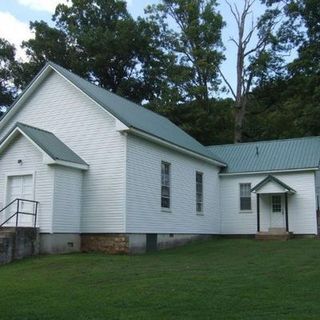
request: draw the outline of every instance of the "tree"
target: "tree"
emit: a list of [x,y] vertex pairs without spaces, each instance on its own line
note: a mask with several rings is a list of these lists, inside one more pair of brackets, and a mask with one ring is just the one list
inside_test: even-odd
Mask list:
[[93,82],[103,87],[137,102],[141,102],[146,96],[142,70],[150,45],[147,32],[142,28],[147,27],[145,23],[140,23],[132,18],[127,10],[125,1],[117,0],[89,0],[73,0],[71,6],[63,5],[58,5],[54,17],[55,27],[50,27],[45,21],[33,22],[29,25],[35,34],[35,38],[23,43],[31,60],[21,68],[27,73],[23,77],[29,81],[29,75],[34,74],[46,60],[52,60],[75,72]]
[[157,25],[159,30],[160,44],[164,53],[172,58],[167,60],[172,63],[164,70],[168,76],[168,80],[167,88],[175,88],[178,100],[177,103],[196,100],[201,101],[207,101],[213,96],[213,92],[219,87],[217,66],[222,62],[223,56],[222,50],[221,31],[224,24],[222,17],[216,9],[217,4],[215,0],[164,0],[159,4],[147,8],[148,20]]
[[[260,84],[271,76],[272,72],[270,66],[275,67],[283,60],[274,54],[277,43],[274,33],[277,22],[277,18],[279,14],[279,9],[267,10],[264,15],[258,18],[256,22],[253,21],[252,10],[255,0],[244,0],[243,8],[239,9],[237,5],[227,2],[231,13],[235,20],[238,30],[238,34],[236,38],[232,36],[231,41],[235,44],[237,51],[236,78],[236,85],[234,89],[230,81],[220,69],[220,74],[235,101],[234,106],[234,143],[243,142],[245,121],[248,110],[247,108],[253,86]],[[252,19],[251,25],[248,27],[248,19]]]
[[0,39],[0,114],[2,114],[6,107],[7,107],[12,103],[15,93],[15,89],[12,80],[13,80],[12,71],[13,65],[15,61],[15,47],[4,39]]
[[282,45],[297,52],[297,57],[292,61],[287,64],[286,69],[282,76],[267,82],[255,88],[252,93],[255,99],[250,101],[250,112],[247,119],[246,132],[250,139],[286,138],[299,136],[320,135],[320,130],[319,120],[320,114],[319,100],[320,96],[320,56],[319,52],[320,42],[320,2],[312,0],[292,0],[284,2],[279,0],[270,0],[265,2],[270,8],[284,3],[282,12],[284,13],[282,17],[278,32],[278,38]]
[[[222,17],[217,10],[217,2],[213,0],[163,0],[157,5],[149,6],[146,11],[147,15],[146,21],[156,30],[157,46],[162,54],[156,56],[151,71],[157,73],[159,80],[153,90],[156,94],[150,100],[147,106],[155,111],[164,115],[203,143],[208,144],[218,141],[214,138],[215,126],[221,118],[221,124],[225,123],[225,118],[216,106],[226,105],[214,99],[220,82],[218,78],[218,67],[223,59],[223,48],[221,38],[221,31],[224,24]],[[145,70],[145,75],[148,75],[148,70]]]

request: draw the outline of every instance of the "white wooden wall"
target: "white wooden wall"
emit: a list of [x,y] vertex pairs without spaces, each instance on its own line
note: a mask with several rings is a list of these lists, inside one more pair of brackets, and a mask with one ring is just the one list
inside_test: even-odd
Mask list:
[[[34,178],[34,198],[40,202],[38,213],[38,224],[43,232],[52,233],[52,216],[53,194],[54,169],[44,164],[43,163],[43,155],[31,142],[21,135],[20,134],[2,154],[0,157],[0,196],[1,208],[5,206],[7,201],[6,198],[6,175],[18,175],[33,174]],[[17,163],[18,160],[22,160],[22,165]]]
[[20,110],[10,121],[8,125],[0,132],[0,140],[9,130],[18,121],[52,132],[90,165],[89,170],[84,173],[83,182],[83,188],[81,222],[81,232],[124,232],[125,188],[125,154],[126,150],[125,137],[115,130],[115,119],[113,118],[57,73],[52,72]]
[[[256,205],[256,195],[252,193],[252,212],[241,213],[239,207],[239,183],[251,183],[252,187],[257,184],[267,176],[263,174],[249,174],[245,175],[221,176],[220,190],[221,198],[221,234],[252,234],[256,233],[257,226]],[[289,230],[298,234],[316,234],[317,230],[316,225],[316,207],[314,171],[301,172],[276,174],[273,175],[297,191],[297,193],[288,196],[289,226]],[[268,197],[263,195],[261,199],[260,215],[261,219],[261,231],[267,231],[270,225],[270,201]]]
[[[127,202],[126,231],[132,233],[198,233],[200,234],[219,233],[220,222],[219,221],[219,193],[218,168],[214,166],[193,158],[159,146],[135,136],[128,135],[127,168]],[[161,161],[165,161],[171,163],[171,199],[172,205],[171,212],[164,212],[161,208]],[[197,215],[196,210],[196,184],[195,179],[196,171],[203,171],[204,187],[204,215]]]
[[81,205],[83,172],[81,170],[60,166],[54,166],[54,178],[53,211],[53,233],[80,233],[80,219]]

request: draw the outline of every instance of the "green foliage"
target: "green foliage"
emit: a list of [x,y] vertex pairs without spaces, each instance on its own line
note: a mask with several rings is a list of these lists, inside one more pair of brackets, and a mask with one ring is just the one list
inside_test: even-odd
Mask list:
[[221,31],[224,24],[222,17],[216,9],[217,4],[215,0],[163,0],[160,4],[147,7],[146,11],[148,15],[147,21],[151,22],[157,26],[159,31],[159,37],[163,53],[170,57],[169,63],[164,71],[166,73],[168,82],[161,84],[165,86],[159,99],[166,101],[173,96],[177,99],[176,103],[182,103],[197,100],[201,103],[209,99],[218,88],[219,81],[218,76],[218,67],[223,60],[221,35]]
[[[13,80],[12,69],[15,62],[15,50],[14,46],[4,39],[0,39],[0,108],[7,107],[12,103],[15,92],[14,86],[12,82]],[[0,116],[3,112],[1,108]]]
[[74,0],[71,6],[61,4],[57,6],[53,19],[57,25],[53,28],[42,22],[31,23],[31,27],[35,34],[35,38],[24,43],[32,64],[41,65],[47,60],[52,60],[105,88],[129,98],[134,101],[141,102],[146,96],[142,72],[144,68],[144,62],[148,57],[148,49],[152,41],[147,37],[151,35],[143,30],[148,26],[133,19],[128,12],[125,1],[111,0],[107,1],[101,0],[91,1],[87,0]]
[[[320,96],[320,27],[319,23],[320,19],[320,2],[315,0],[291,0],[286,2],[283,11],[285,14],[285,18],[279,29],[279,44],[288,49],[296,48],[298,56],[292,62],[288,64],[282,75],[265,83],[254,90],[252,97],[251,103],[253,107],[252,113],[248,117],[246,131],[247,139],[282,138],[315,135],[320,135],[320,126],[318,121],[320,114],[319,100]],[[271,0],[266,3],[271,6],[283,2],[275,0]]]

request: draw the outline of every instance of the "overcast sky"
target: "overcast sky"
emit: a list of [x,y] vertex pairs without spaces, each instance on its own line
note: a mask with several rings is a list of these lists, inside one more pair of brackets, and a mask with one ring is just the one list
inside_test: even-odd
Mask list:
[[[42,20],[49,22],[51,21],[51,17],[57,4],[68,1],[62,0],[0,0],[0,36],[15,44],[18,50],[17,51],[19,57],[25,59],[24,52],[19,47],[22,41],[31,38],[33,36],[29,29],[29,21]],[[220,0],[219,10],[227,24],[223,31],[223,41],[226,48],[225,53],[227,59],[223,64],[222,69],[231,82],[235,85],[235,65],[236,57],[235,46],[229,41],[230,37],[236,34],[236,27],[229,10],[224,0]],[[158,0],[128,0],[128,9],[133,16],[136,17],[144,14],[144,8],[149,4],[154,4],[158,2]],[[255,16],[257,17],[263,10],[262,5],[257,1],[253,10]],[[244,0],[234,0],[238,5]]]

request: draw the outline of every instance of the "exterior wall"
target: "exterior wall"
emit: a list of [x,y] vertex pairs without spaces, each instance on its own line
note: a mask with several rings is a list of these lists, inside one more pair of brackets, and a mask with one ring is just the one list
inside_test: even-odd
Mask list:
[[[115,130],[116,120],[66,80],[53,71],[24,104],[22,108],[14,115],[0,133],[1,140],[17,121],[47,130],[52,132],[90,165],[90,169],[83,174],[83,181],[81,225],[81,232],[124,232],[125,202],[125,166],[126,138]],[[43,202],[41,208],[47,200],[42,197],[39,201]],[[60,224],[59,228],[64,228]]]
[[[54,169],[44,164],[43,163],[43,158],[42,154],[31,142],[21,135],[20,134],[12,143],[0,156],[0,194],[1,208],[7,204],[6,186],[7,180],[6,175],[20,175],[33,173],[34,179],[34,199],[40,202],[38,209],[38,224],[40,227],[40,232],[52,232],[52,217]],[[22,165],[20,165],[16,162],[20,159],[22,160]]]
[[[266,174],[251,174],[245,175],[220,176],[221,212],[221,234],[253,234],[257,232],[256,194],[252,194],[252,211],[248,212],[240,212],[239,186],[240,183],[251,183],[253,187],[266,177]],[[297,191],[296,194],[288,195],[288,203],[289,231],[298,234],[317,234],[316,219],[316,209],[315,186],[314,171],[306,171],[304,172],[299,172],[276,174],[273,175]],[[260,208],[260,215],[261,231],[267,231],[270,225],[270,199],[268,195],[261,195]]]
[[82,176],[83,174],[81,170],[59,166],[55,166],[54,175],[54,189],[53,212],[53,233],[80,233],[81,198],[82,192]]
[[[205,162],[157,145],[132,135],[128,135],[127,144],[127,201],[126,232],[131,233],[179,233],[204,234],[219,233],[219,188],[218,167],[208,164]],[[171,212],[162,211],[161,206],[161,161],[171,162]],[[203,172],[203,180],[204,210],[203,215],[196,214],[196,184],[195,179],[197,171]]]
[[316,198],[317,202],[317,208],[320,207],[320,170],[317,170],[315,173],[315,189],[317,200]]

